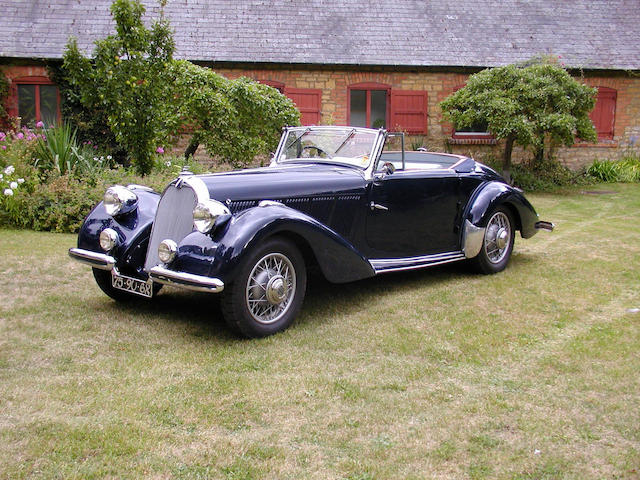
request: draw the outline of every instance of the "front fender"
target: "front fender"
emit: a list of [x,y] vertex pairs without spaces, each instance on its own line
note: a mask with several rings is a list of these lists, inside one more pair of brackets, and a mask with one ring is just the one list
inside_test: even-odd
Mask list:
[[138,204],[136,209],[126,214],[113,217],[106,212],[102,201],[93,209],[83,222],[78,235],[78,248],[95,252],[104,253],[100,246],[99,239],[100,233],[106,228],[110,228],[118,233],[118,244],[110,253],[116,260],[116,267],[122,272],[144,277],[143,266],[152,225],[160,197],[158,193],[141,190],[135,190],[138,200]]
[[482,228],[486,227],[490,215],[494,209],[500,205],[505,205],[509,207],[514,215],[517,229],[520,230],[522,238],[531,238],[537,231],[535,225],[538,220],[538,215],[534,208],[519,190],[507,184],[496,181],[491,181],[480,185],[473,193],[463,216],[463,220],[467,220],[476,227]]
[[275,235],[283,235],[304,241],[315,255],[321,270],[328,280],[335,283],[343,283],[373,276],[375,272],[367,259],[342,237],[313,218],[286,206],[273,204],[268,206],[259,206],[245,210],[233,218],[221,231],[209,236],[194,232],[183,239],[178,250],[178,256],[170,268],[182,271],[222,279],[226,284],[232,282],[246,253],[257,247],[268,237]]

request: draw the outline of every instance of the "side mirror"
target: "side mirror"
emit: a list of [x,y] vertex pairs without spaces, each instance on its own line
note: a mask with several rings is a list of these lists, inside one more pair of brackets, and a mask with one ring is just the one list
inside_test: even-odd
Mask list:
[[385,174],[389,175],[394,173],[396,169],[394,165],[390,162],[385,162],[382,167],[381,171]]

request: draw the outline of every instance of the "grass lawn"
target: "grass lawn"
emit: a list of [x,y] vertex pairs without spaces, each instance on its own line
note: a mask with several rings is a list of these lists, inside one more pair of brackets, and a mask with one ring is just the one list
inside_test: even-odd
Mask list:
[[482,276],[467,272],[463,264],[385,276],[346,285],[311,282],[300,319],[285,333],[262,340],[238,340],[225,328],[213,297],[166,288],[152,304],[119,305],[100,293],[87,267],[69,260],[66,249],[75,245],[75,236],[0,230],[0,478],[40,478],[403,479],[443,478],[556,479],[640,478],[640,314],[632,310],[640,308],[640,186],[619,184],[588,188],[616,192],[607,194],[528,195],[543,219],[556,222],[556,232],[542,232],[528,241],[518,238],[510,267],[500,275]]

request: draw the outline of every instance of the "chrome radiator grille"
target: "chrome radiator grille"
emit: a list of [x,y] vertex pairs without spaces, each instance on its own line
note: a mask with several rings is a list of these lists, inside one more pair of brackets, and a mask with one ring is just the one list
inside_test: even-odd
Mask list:
[[156,214],[149,243],[145,265],[145,271],[149,271],[153,267],[161,263],[158,257],[158,246],[164,239],[171,239],[178,243],[187,235],[193,231],[193,217],[192,212],[197,202],[195,192],[187,185],[183,183],[181,188],[177,188],[172,185],[166,189],[159,203]]

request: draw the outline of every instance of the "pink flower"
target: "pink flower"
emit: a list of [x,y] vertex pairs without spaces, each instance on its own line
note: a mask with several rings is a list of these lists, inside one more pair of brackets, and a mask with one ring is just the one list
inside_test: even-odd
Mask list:
[[23,139],[24,138],[24,134],[21,132],[20,132],[15,136],[19,139]]
[[38,121],[36,124],[36,128],[44,128],[44,123],[42,121]]
[[156,150],[156,153],[162,154],[164,153],[164,149],[162,147],[158,147]]
[[3,145],[1,146],[2,150],[6,150],[7,146],[6,148],[6,145]]

